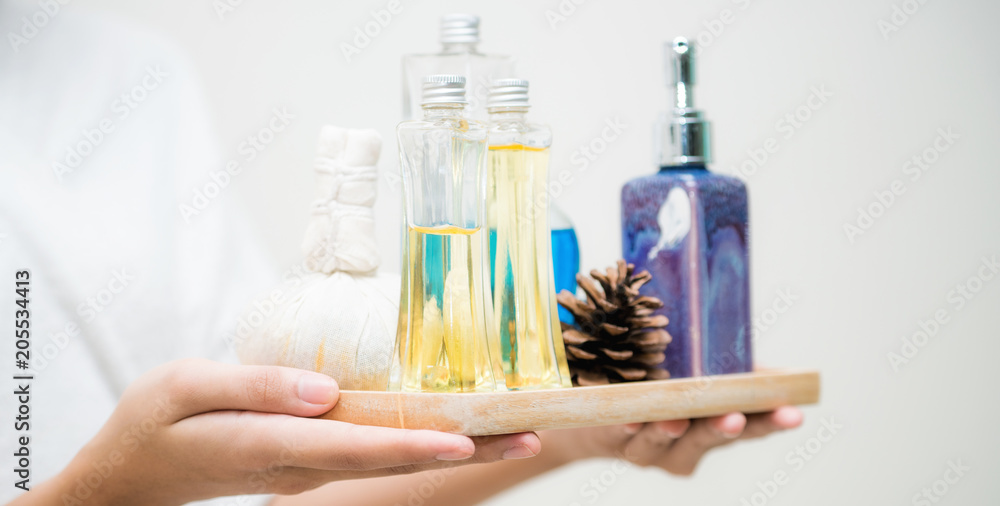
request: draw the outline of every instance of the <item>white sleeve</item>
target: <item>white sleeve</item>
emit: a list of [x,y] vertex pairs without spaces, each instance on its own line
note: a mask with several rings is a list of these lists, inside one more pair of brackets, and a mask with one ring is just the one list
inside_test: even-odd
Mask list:
[[[37,369],[31,397],[32,486],[53,476],[90,440],[112,412],[125,385],[158,364],[189,356],[234,360],[222,338],[254,295],[274,282],[274,274],[241,211],[231,182],[192,219],[184,220],[179,205],[192,202],[193,190],[213,181],[212,173],[226,170],[209,119],[208,106],[191,66],[168,45],[120,21],[73,9],[53,19],[44,34],[16,53],[8,45],[0,49],[0,144],[0,273],[6,280],[15,269],[32,268],[32,324],[35,352],[47,356]],[[0,19],[17,19],[38,9],[30,3],[0,2]],[[89,142],[90,149],[59,179],[52,167]],[[223,499],[211,504],[266,504],[267,496]],[[0,397],[0,414],[18,409],[7,395]],[[10,389],[13,364],[7,362],[0,386]],[[0,453],[12,455],[14,437],[0,439]],[[7,486],[0,490],[0,503],[12,499],[19,490]],[[114,129],[98,138],[93,129],[106,120]],[[135,107],[121,105],[124,96],[138,97]],[[10,294],[4,291],[0,303],[11,308]],[[6,329],[11,316],[0,315],[0,322]],[[222,153],[237,157],[236,146]],[[65,332],[71,324],[80,332]]]

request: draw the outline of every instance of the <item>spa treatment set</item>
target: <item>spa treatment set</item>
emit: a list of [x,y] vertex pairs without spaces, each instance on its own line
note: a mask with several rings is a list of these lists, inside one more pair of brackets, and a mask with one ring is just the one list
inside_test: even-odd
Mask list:
[[748,216],[746,187],[739,180],[710,172],[710,125],[694,106],[694,49],[681,37],[667,47],[668,74],[672,85],[672,107],[658,122],[659,171],[627,183],[621,191],[623,259],[607,270],[580,274],[576,233],[564,213],[550,206],[547,192],[553,132],[532,120],[529,82],[515,76],[511,57],[479,54],[479,19],[468,14],[443,17],[441,53],[403,57],[403,121],[396,127],[403,222],[400,278],[380,273],[373,218],[380,139],[375,131],[325,127],[321,133],[316,165],[319,193],[303,246],[307,274],[286,287],[274,313],[235,339],[243,363],[282,365],[324,372],[339,381],[342,390],[449,393],[527,391],[752,371],[748,275]]

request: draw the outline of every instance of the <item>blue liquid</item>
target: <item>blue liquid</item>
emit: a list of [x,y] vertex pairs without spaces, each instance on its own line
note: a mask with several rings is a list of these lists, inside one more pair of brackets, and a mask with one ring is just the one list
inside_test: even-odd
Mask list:
[[[553,271],[556,293],[566,290],[574,294],[577,290],[576,276],[580,268],[580,258],[578,241],[574,228],[554,229],[551,233],[551,238],[553,257]],[[558,309],[560,321],[572,324],[574,319],[571,313],[560,305]]]
[[[576,275],[579,271],[580,265],[579,247],[577,237],[574,229],[557,229],[551,231],[551,246],[553,254],[553,273],[556,293],[566,290],[574,294],[577,292]],[[495,270],[491,267],[495,264],[496,250],[496,229],[490,229],[489,237],[490,251],[491,293],[495,293]],[[559,317],[560,321],[572,324],[574,319],[571,313],[562,306],[558,306]],[[508,265],[508,278],[512,272]]]
[[[494,297],[496,296],[495,285],[496,278],[497,230],[492,227],[489,231],[490,282],[490,292]],[[512,344],[516,342],[516,339],[511,339],[509,333],[504,331],[504,329],[500,329],[501,335],[501,356],[505,358],[505,365],[509,367],[509,357],[513,356],[516,351],[511,348]],[[503,314],[497,316],[503,321],[513,321],[515,317],[513,316],[514,304],[514,295],[511,291],[510,293],[505,294],[506,299],[502,305],[504,307]],[[506,266],[506,277],[505,284],[508,286],[513,286],[513,270],[508,256]],[[490,300],[494,305],[494,311],[498,306],[495,299]]]

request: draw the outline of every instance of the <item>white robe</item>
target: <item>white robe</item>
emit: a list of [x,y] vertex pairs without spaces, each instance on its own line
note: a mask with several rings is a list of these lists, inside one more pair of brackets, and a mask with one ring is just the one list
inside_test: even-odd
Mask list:
[[[207,105],[190,65],[167,44],[119,20],[88,13],[84,5],[69,4],[54,15],[25,43],[0,45],[0,327],[5,335],[0,364],[0,468],[4,468],[0,503],[12,499],[19,491],[12,486],[14,438],[11,416],[15,413],[13,330],[15,270],[31,270],[31,337],[35,379],[30,388],[31,484],[38,484],[57,473],[100,428],[113,409],[123,388],[149,368],[178,358],[197,356],[232,362],[236,359],[221,337],[232,329],[249,299],[277,280],[246,225],[231,184],[188,222],[181,215],[180,204],[192,205],[194,188],[206,188],[212,171],[223,171],[228,158],[237,158],[236,145],[220,156],[207,113]],[[0,2],[0,33],[23,33],[22,17],[42,19],[37,2]],[[211,504],[258,504],[267,497],[221,499]],[[67,325],[80,328],[74,336],[65,332]]]

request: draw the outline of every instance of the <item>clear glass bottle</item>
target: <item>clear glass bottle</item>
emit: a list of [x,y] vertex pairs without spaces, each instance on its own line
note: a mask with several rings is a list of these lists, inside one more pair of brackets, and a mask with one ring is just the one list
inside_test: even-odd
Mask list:
[[489,186],[487,210],[492,235],[493,289],[494,330],[499,340],[507,387],[512,390],[569,387],[571,383],[556,306],[546,188],[548,180],[549,149],[553,135],[548,127],[528,123],[525,116],[528,110],[528,82],[519,78],[495,81],[490,91],[488,107],[490,115],[488,167]]
[[471,14],[448,14],[441,18],[441,35],[442,51],[436,54],[416,54],[404,56],[402,62],[403,86],[403,119],[421,118],[422,114],[421,106],[422,80],[424,76],[440,74],[463,75],[467,81],[467,101],[466,113],[469,117],[483,122],[487,121],[486,101],[490,84],[493,80],[513,75],[513,59],[505,55],[487,55],[478,52],[479,34],[479,17]]
[[694,61],[687,39],[677,38],[669,49],[676,99],[672,113],[665,115],[660,123],[661,143],[660,171],[628,182],[622,189],[623,254],[626,261],[635,264],[636,271],[648,270],[653,278],[639,290],[641,294],[658,297],[665,305],[656,312],[669,318],[667,329],[673,338],[662,366],[673,378],[752,371],[748,243],[748,199],[745,184],[738,179],[708,171],[711,149],[708,123],[693,105]]
[[423,119],[402,122],[397,128],[403,186],[404,232],[400,314],[394,364],[390,379],[390,389],[415,392],[486,392],[506,389],[496,340],[491,337],[492,308],[489,302],[488,269],[486,264],[485,211],[487,130],[484,124],[463,118],[465,77],[452,75],[438,75],[425,78],[423,86]]

